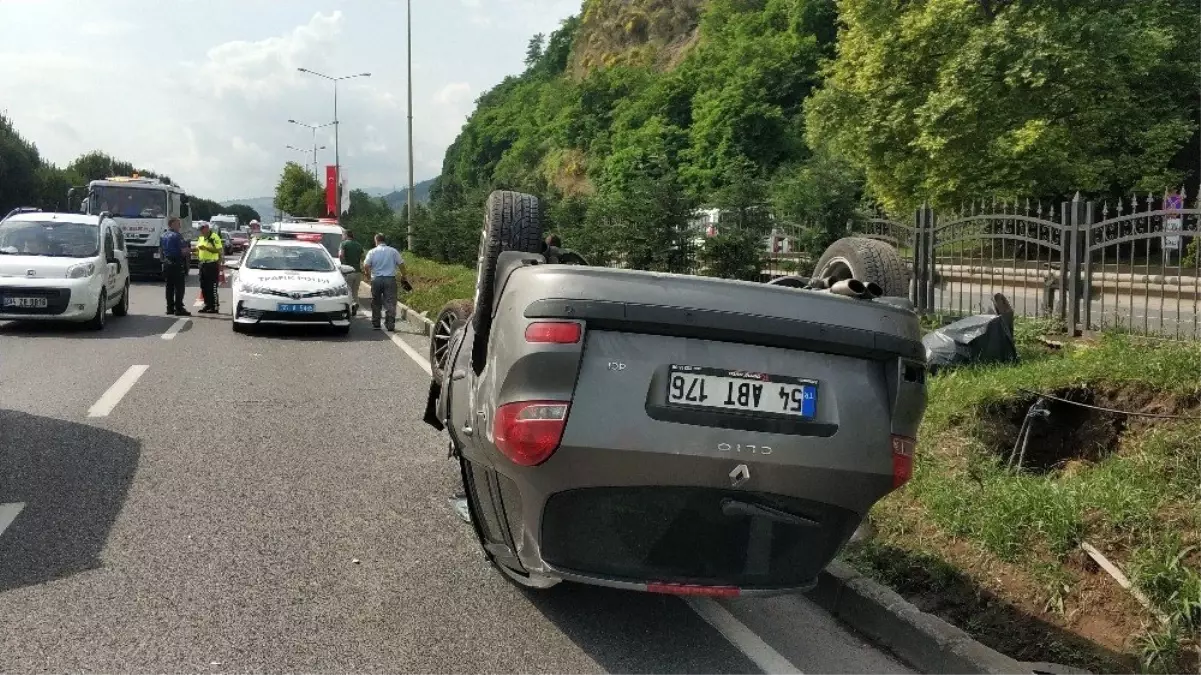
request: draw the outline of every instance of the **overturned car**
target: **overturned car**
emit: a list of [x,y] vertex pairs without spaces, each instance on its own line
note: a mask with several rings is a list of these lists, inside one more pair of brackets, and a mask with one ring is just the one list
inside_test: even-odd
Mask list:
[[490,196],[482,235],[475,299],[449,303],[437,316],[430,346],[433,376],[424,420],[449,436],[450,454],[459,462],[471,521],[488,560],[518,584],[542,589],[564,580],[621,588],[678,594],[763,595],[808,590],[876,502],[905,483],[911,475],[915,437],[926,406],[924,353],[916,313],[862,291],[811,289],[587,266],[579,256],[544,245],[536,197],[497,191]]

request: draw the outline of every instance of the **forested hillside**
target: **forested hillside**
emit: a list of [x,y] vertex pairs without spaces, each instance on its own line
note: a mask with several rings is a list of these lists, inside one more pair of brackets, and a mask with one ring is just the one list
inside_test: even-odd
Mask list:
[[809,247],[821,246],[870,200],[900,214],[924,202],[948,207],[973,198],[1059,198],[1078,190],[1096,197],[1198,184],[1196,6],[1183,0],[1065,0],[1051,4],[1013,0],[692,0],[588,0],[553,35],[531,37],[525,69],[481,96],[476,109],[445,156],[443,171],[431,192],[432,219],[422,229],[418,251],[446,260],[471,261],[478,237],[480,205],[492,188],[532,191],[547,200],[550,222],[586,252],[656,268],[674,268],[684,215],[697,205],[724,207],[746,216],[751,205],[767,204],[776,218],[804,226]]
[[[82,155],[62,169],[43,159],[34,143],[21,136],[7,116],[0,113],[0,217],[19,206],[33,206],[48,210],[60,210],[66,208],[69,187],[86,185],[89,181],[115,175],[130,175],[135,172],[143,176],[158,178],[171,184],[170,177],[146,170],[98,151],[89,152]],[[206,220],[219,213],[236,213],[243,217],[254,214],[252,210],[238,205],[222,206],[216,202],[191,195],[193,220]]]

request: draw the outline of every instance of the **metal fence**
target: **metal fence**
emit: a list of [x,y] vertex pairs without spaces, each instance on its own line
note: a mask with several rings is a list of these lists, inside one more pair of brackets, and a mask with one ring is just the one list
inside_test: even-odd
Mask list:
[[1201,232],[1201,202],[1188,207],[1182,193],[1161,197],[1137,196],[1111,203],[1075,199],[1053,206],[1027,202],[978,203],[944,215],[927,208],[917,210],[909,223],[879,217],[868,219],[856,234],[892,242],[912,267],[911,297],[920,313],[957,316],[975,313],[991,306],[994,293],[1004,293],[1019,315],[1056,320],[1073,335],[1092,330],[1114,329],[1174,339],[1201,339],[1201,256],[1196,253]]

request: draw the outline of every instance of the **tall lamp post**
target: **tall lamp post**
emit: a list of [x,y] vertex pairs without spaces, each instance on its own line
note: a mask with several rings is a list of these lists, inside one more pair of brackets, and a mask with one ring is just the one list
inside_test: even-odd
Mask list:
[[335,124],[333,121],[318,125],[314,125],[302,123],[294,119],[289,119],[288,122],[311,130],[312,136],[314,170],[314,174],[318,181],[318,184],[322,182],[319,176],[316,155],[317,149],[326,149],[326,146],[317,147],[316,135],[316,131],[321,128]]
[[312,150],[302,149],[288,144],[287,148],[301,152],[307,155],[311,154],[315,180],[320,184],[320,180],[318,170],[317,155],[317,151],[327,149],[327,146],[313,146]]
[[411,0],[407,1],[407,61],[408,105],[408,155],[409,183],[407,197],[408,224],[407,229],[407,250],[412,253],[414,245],[414,212],[413,208],[414,196],[414,160],[413,137],[413,97],[412,74],[412,29]]
[[337,181],[335,188],[335,198],[336,202],[335,215],[339,225],[341,221],[342,185],[342,175],[340,169],[339,138],[339,124],[337,114],[337,85],[339,81],[361,77],[370,77],[370,73],[360,73],[346,76],[334,77],[301,67],[298,71],[310,74],[332,81],[334,85],[334,117],[333,124],[335,128],[335,170]]

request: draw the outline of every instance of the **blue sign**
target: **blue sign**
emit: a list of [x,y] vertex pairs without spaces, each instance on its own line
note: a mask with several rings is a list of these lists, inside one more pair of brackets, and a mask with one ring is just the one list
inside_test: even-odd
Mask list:
[[1164,210],[1179,210],[1183,209],[1183,197],[1178,194],[1165,196],[1164,203]]

